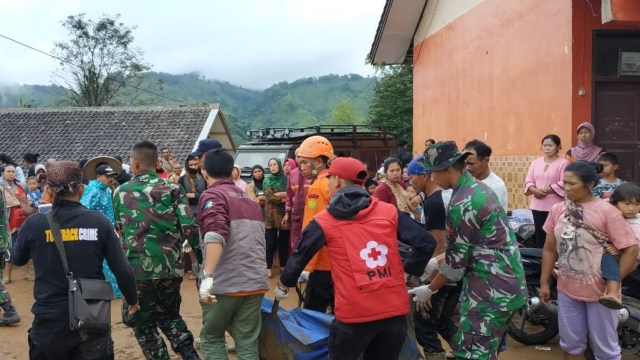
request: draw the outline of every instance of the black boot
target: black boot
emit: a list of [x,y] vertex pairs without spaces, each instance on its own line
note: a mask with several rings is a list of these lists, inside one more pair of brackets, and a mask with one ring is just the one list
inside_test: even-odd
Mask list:
[[10,300],[0,304],[0,307],[4,310],[4,314],[0,319],[0,327],[12,325],[16,324],[20,322],[20,318],[17,313]]
[[185,343],[177,349],[179,353],[183,360],[201,360],[194,347],[192,343]]

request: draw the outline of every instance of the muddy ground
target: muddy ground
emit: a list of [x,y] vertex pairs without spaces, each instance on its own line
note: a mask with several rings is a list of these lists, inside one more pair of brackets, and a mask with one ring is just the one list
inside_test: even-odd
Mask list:
[[[23,279],[25,268],[19,268],[14,271],[13,277],[15,280],[7,286],[12,296],[15,305],[22,319],[21,323],[15,326],[0,329],[0,360],[21,360],[28,359],[27,331],[33,319],[30,309],[33,302],[32,289],[34,283]],[[144,358],[135,339],[131,330],[122,324],[120,314],[120,300],[115,300],[112,305],[113,331],[113,337],[115,345],[115,359],[130,360],[139,360]],[[508,350],[500,356],[501,360],[560,359],[562,355],[556,338],[548,346],[551,350],[539,350],[532,346],[525,346],[511,340],[509,341]],[[201,327],[201,309],[198,303],[197,291],[195,289],[194,280],[185,279],[182,286],[183,301],[181,308],[181,314],[186,321],[190,330],[197,336]],[[285,307],[297,306],[297,298],[294,292],[284,303]],[[173,354],[171,359],[180,359],[178,355]],[[275,283],[275,278],[271,280],[272,288]],[[232,353],[230,358],[235,359]],[[272,298],[272,293],[267,295]]]

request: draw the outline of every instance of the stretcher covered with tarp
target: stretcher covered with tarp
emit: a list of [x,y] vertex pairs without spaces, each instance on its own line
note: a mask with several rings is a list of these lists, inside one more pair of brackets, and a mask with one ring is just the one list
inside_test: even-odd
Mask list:
[[[279,307],[278,303],[264,297],[262,304],[262,327],[260,335],[260,360],[328,360],[328,342],[331,324],[335,317],[324,313],[296,308],[289,310]],[[418,359],[418,349],[416,343],[406,338],[399,360],[413,360]]]

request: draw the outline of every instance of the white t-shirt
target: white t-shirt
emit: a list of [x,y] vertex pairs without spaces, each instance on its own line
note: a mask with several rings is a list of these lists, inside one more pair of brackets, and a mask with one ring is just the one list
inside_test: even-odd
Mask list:
[[491,172],[489,176],[483,180],[480,180],[487,186],[492,189],[497,196],[501,205],[505,211],[508,211],[508,194],[506,186],[503,180],[498,176],[495,173]]

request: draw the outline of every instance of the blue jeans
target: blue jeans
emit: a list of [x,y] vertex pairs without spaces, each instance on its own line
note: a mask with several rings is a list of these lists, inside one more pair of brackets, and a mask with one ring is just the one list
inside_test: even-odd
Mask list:
[[615,281],[620,282],[621,278],[619,268],[618,258],[606,252],[602,254],[601,265],[602,278],[608,281]]

